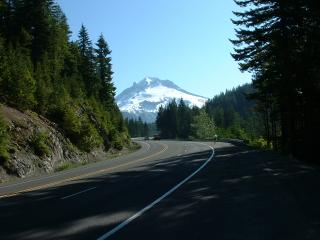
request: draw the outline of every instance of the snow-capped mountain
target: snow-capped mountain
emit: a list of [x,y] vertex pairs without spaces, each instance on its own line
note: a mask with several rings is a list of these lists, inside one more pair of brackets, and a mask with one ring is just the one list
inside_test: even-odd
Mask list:
[[167,104],[174,99],[178,100],[182,98],[188,106],[194,106],[201,107],[206,103],[207,98],[188,92],[179,87],[172,82],[168,80],[161,80],[157,78],[147,77],[137,83],[134,83],[133,85],[122,92],[116,98],[117,103],[121,111],[125,117],[134,118],[141,117],[145,121],[150,122],[154,122],[156,118],[157,112],[160,106]]

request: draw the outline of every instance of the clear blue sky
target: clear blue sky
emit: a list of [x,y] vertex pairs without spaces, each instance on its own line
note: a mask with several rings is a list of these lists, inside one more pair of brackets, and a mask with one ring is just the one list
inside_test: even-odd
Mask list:
[[207,97],[212,97],[220,92],[250,81],[250,75],[239,71],[237,63],[229,56],[233,48],[228,39],[234,38],[234,27],[230,20],[233,16],[232,11],[237,9],[232,0],[104,0],[57,0],[67,17],[72,35],[72,40],[76,38],[82,22],[87,28],[94,44],[101,32],[104,35],[112,51],[112,59],[114,75],[114,81],[118,94],[123,90],[146,76],[157,77],[171,80],[186,90]]

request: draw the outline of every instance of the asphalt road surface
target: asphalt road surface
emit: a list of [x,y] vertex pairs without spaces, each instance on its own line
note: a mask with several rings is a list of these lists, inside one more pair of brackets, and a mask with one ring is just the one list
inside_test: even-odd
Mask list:
[[6,185],[0,185],[0,239],[165,239],[239,239],[243,240],[276,239],[320,239],[320,183],[319,168],[283,158],[277,154],[269,151],[256,150],[237,143],[217,143],[212,151],[213,144],[209,142],[205,143],[170,141],[142,141],[140,150],[130,155],[38,178],[30,178]]

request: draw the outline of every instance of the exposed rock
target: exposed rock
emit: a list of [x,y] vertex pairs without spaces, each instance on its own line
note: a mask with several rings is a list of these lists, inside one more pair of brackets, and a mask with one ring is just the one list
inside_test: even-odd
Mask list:
[[[9,133],[11,137],[11,146],[9,151],[10,155],[10,159],[5,169],[8,175],[13,174],[21,178],[43,172],[52,172],[62,163],[68,161],[77,162],[86,161],[86,156],[73,146],[69,140],[65,138],[61,131],[58,129],[57,125],[42,116],[40,116],[35,113],[30,111],[24,112],[19,111],[10,107],[2,106],[1,109],[2,114],[7,122],[9,127]],[[40,156],[37,155],[32,145],[32,140],[38,132],[45,132],[48,137],[47,144],[50,150],[48,155]],[[4,173],[4,167],[0,169],[1,172],[0,177],[0,182],[5,181],[6,177]]]

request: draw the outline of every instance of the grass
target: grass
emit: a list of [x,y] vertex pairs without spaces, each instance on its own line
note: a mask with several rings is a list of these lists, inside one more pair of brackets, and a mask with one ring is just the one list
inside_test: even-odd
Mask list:
[[[65,162],[58,166],[55,170],[57,172],[67,170],[78,167],[82,165],[86,165],[90,163],[90,161],[83,161],[81,162]],[[108,155],[108,159],[106,160],[109,160],[117,158],[117,157],[132,153],[133,152],[138,150],[142,147],[140,145],[136,143],[132,143],[132,144],[128,150],[129,151],[121,151]]]
[[256,148],[263,149],[267,149],[269,148],[267,142],[264,138],[260,137],[261,138],[254,139],[250,141],[249,141],[248,145]]
[[56,172],[59,172],[73,168],[78,167],[82,165],[84,165],[87,163],[83,161],[83,162],[78,163],[72,162],[65,162],[60,165],[58,165],[60,166],[56,168]]

